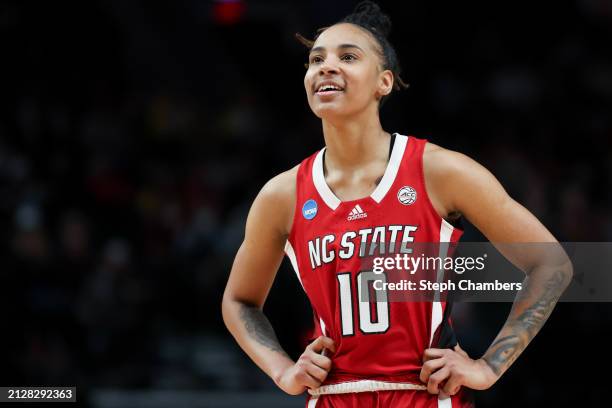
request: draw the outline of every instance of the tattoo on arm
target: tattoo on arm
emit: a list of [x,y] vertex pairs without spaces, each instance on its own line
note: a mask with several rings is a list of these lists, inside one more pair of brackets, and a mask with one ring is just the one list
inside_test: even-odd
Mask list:
[[509,335],[496,340],[491,346],[483,358],[486,362],[498,376],[502,374],[506,367],[512,364],[517,357],[521,350],[521,341],[517,335]]
[[246,329],[250,336],[263,346],[265,346],[271,350],[287,355],[285,351],[283,350],[269,321],[260,309],[254,306],[250,306],[245,304],[241,304],[240,309],[240,317],[244,324]]
[[[550,315],[557,301],[567,285],[566,275],[560,272],[555,272],[542,284],[535,283],[530,275],[526,278],[524,287],[519,293],[511,311],[508,320],[500,332],[498,337],[483,356],[484,360],[499,377],[518,357],[541,328]],[[522,305],[529,305],[521,312]]]

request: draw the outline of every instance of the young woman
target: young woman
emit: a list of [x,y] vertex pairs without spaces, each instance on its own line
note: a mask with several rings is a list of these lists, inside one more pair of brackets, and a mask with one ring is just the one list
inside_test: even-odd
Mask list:
[[[460,348],[450,330],[447,305],[443,302],[377,302],[375,309],[359,298],[362,248],[369,242],[399,243],[456,242],[462,232],[451,224],[463,215],[492,242],[556,242],[555,238],[530,212],[510,198],[492,174],[470,158],[415,137],[389,133],[382,129],[379,117],[380,104],[392,91],[402,88],[396,54],[386,38],[391,25],[388,18],[372,2],[363,2],[343,21],[320,30],[314,43],[299,37],[309,48],[309,61],[304,83],[309,104],[314,114],[322,120],[325,148],[268,182],[256,198],[247,219],[245,237],[235,259],[223,300],[224,322],[245,352],[287,393],[297,395],[309,390],[308,407],[472,406],[465,389],[485,390],[493,385],[522,352],[548,318],[558,298],[571,279],[572,271],[568,263],[553,270],[509,252],[504,255],[527,273],[521,303],[515,303],[500,333],[482,358],[472,359]],[[262,309],[284,253],[288,255],[313,308],[318,336],[295,362],[284,352]]]

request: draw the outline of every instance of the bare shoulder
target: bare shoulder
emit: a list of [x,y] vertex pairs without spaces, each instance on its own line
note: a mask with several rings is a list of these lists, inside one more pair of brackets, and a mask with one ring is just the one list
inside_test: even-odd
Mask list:
[[478,179],[491,175],[483,166],[465,154],[442,147],[433,143],[428,142],[425,147],[423,155],[423,169],[427,191],[434,207],[443,218],[452,219],[458,218],[461,214],[456,204],[455,195],[462,190],[468,185],[476,186],[481,184]]
[[434,176],[447,176],[451,173],[468,170],[466,169],[477,164],[473,159],[462,153],[448,149],[442,147],[433,143],[429,142],[425,146],[423,158],[423,163],[425,170]]
[[272,178],[262,187],[261,192],[267,199],[284,200],[295,199],[297,170],[298,172],[299,165],[298,165],[277,175]]
[[251,215],[255,216],[261,222],[266,223],[278,230],[283,236],[288,235],[292,224],[295,204],[296,200],[296,179],[299,166],[298,164],[292,168],[277,175],[269,180],[262,188],[254,202],[251,211]]
[[457,214],[463,215],[467,219],[492,242],[553,242],[556,238],[540,223],[537,218],[510,196],[496,177],[486,168],[475,160],[461,153],[442,148],[429,142],[425,149],[423,160],[426,188],[433,204],[442,216]]

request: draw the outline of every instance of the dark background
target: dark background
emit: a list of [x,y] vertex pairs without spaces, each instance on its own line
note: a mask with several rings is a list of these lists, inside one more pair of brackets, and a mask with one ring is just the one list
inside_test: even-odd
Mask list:
[[[242,239],[246,213],[255,195],[267,179],[297,163],[323,145],[320,121],[309,111],[302,83],[307,51],[292,37],[296,31],[309,36],[319,27],[331,24],[352,10],[353,0],[288,2],[275,0],[233,2],[114,0],[80,1],[4,1],[0,3],[1,86],[0,135],[0,227],[1,246],[0,297],[4,305],[2,385],[77,385],[79,405],[100,407],[173,406],[229,406],[303,406],[303,398],[285,398],[234,343],[221,322],[220,301],[234,255]],[[612,4],[603,0],[550,2],[496,1],[487,6],[461,3],[380,1],[395,23],[392,35],[409,89],[392,97],[381,112],[384,129],[425,138],[469,155],[491,170],[514,198],[534,213],[562,241],[612,241]],[[610,304],[560,303],[544,328],[519,359],[492,389],[477,394],[478,406],[588,406],[608,400],[609,382],[596,373],[609,364]],[[287,263],[281,268],[265,309],[286,349],[297,357],[312,322],[307,301]],[[454,311],[460,342],[475,359],[484,352],[505,320],[510,304],[462,304]],[[463,240],[482,239],[469,225]]]

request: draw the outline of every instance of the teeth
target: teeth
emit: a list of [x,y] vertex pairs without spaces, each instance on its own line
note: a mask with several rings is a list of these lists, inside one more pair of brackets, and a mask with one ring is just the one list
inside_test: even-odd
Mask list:
[[340,90],[340,88],[334,85],[324,85],[319,88],[319,91],[339,90]]

